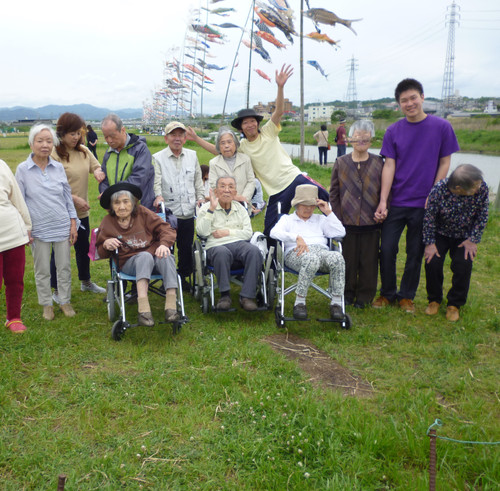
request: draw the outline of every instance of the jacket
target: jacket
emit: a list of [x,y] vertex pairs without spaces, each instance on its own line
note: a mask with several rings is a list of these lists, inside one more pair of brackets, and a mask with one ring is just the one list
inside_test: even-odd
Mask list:
[[106,177],[99,185],[100,194],[110,186],[118,182],[125,181],[138,186],[142,191],[142,195],[141,204],[147,208],[152,209],[155,196],[153,188],[154,182],[154,169],[152,162],[151,154],[148,148],[144,137],[140,137],[134,134],[129,134],[130,139],[127,145],[118,153],[109,147],[103,158],[102,169]]

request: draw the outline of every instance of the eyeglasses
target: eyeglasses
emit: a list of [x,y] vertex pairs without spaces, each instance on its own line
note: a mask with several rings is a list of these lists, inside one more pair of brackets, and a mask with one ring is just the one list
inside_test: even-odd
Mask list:
[[370,139],[356,140],[358,139],[351,139],[350,142],[351,143],[367,144],[371,143],[372,140]]

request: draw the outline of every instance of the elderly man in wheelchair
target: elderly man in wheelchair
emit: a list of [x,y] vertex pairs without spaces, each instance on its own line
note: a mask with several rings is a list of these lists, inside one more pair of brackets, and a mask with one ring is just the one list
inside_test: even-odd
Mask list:
[[241,204],[234,200],[237,193],[236,182],[232,176],[222,176],[217,179],[215,191],[210,190],[210,201],[204,204],[199,210],[196,224],[197,235],[206,239],[205,249],[208,263],[213,266],[220,294],[220,298],[216,306],[216,311],[226,311],[231,308],[230,283],[231,267],[237,264],[245,270],[240,295],[240,306],[247,311],[253,311],[257,310],[256,296],[257,284],[262,269],[263,257],[258,247],[248,242],[252,236],[252,228],[248,212]]
[[104,217],[99,228],[96,245],[100,258],[113,257],[117,251],[118,266],[123,273],[137,277],[138,324],[145,326],[153,326],[154,322],[148,298],[148,286],[154,269],[162,275],[165,291],[165,321],[174,323],[180,319],[176,307],[178,282],[174,259],[171,250],[176,238],[176,232],[170,225],[156,214],[138,203],[142,195],[140,188],[127,182],[119,182],[105,190],[100,199],[100,205],[110,213]]
[[[330,287],[327,295],[330,299],[330,319],[339,323],[345,320],[345,314],[343,308],[343,297],[345,281],[345,264],[341,252],[330,250],[328,244],[330,238],[342,238],[345,234],[344,227],[329,207],[328,203],[318,198],[318,188],[313,185],[306,184],[297,186],[294,198],[291,203],[295,209],[295,213],[288,215],[283,215],[270,232],[271,237],[284,243],[284,264],[298,274],[295,304],[293,310],[293,316],[295,320],[306,320],[308,316],[306,305],[306,297],[314,277],[318,272],[330,274]],[[313,213],[317,206],[323,215]]]

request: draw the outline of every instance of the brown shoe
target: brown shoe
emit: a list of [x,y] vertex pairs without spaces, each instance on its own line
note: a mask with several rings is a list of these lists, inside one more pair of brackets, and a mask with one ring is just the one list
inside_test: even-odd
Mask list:
[[166,322],[174,322],[179,320],[180,318],[179,313],[174,309],[165,309],[165,318]]
[[143,326],[150,327],[154,326],[154,320],[151,312],[139,312],[138,315],[138,324]]
[[242,308],[246,311],[253,311],[257,310],[257,305],[254,299],[244,297],[240,297],[239,301]]
[[399,305],[401,309],[408,313],[415,313],[415,306],[412,300],[404,298],[399,301]]
[[446,319],[451,322],[455,322],[459,320],[460,316],[459,315],[459,310],[457,307],[453,306],[448,306],[447,308],[446,315]]
[[54,319],[54,313],[53,306],[51,305],[49,306],[44,306],[43,309],[43,318],[46,320],[50,321]]
[[372,307],[377,308],[382,308],[390,305],[391,302],[385,297],[384,296],[380,296],[372,303]]
[[76,315],[76,314],[71,304],[69,303],[65,303],[67,304],[61,304],[60,307],[62,311],[66,317],[72,317]]
[[438,302],[432,301],[434,302],[430,302],[425,310],[425,314],[430,316],[435,315],[439,312],[440,305]]
[[231,299],[230,297],[226,295],[227,296],[222,296],[219,300],[216,306],[216,309],[222,311],[226,311],[230,309],[231,305]]

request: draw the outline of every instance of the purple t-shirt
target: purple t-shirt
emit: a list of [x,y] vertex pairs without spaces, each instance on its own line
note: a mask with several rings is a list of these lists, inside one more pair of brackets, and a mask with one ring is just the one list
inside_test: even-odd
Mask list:
[[417,123],[408,122],[406,117],[388,127],[384,137],[381,153],[384,157],[394,159],[396,163],[394,179],[391,190],[392,197],[390,206],[423,208],[427,197],[434,184],[440,158],[448,156],[459,150],[457,139],[452,127],[448,121],[428,114],[425,119]]

